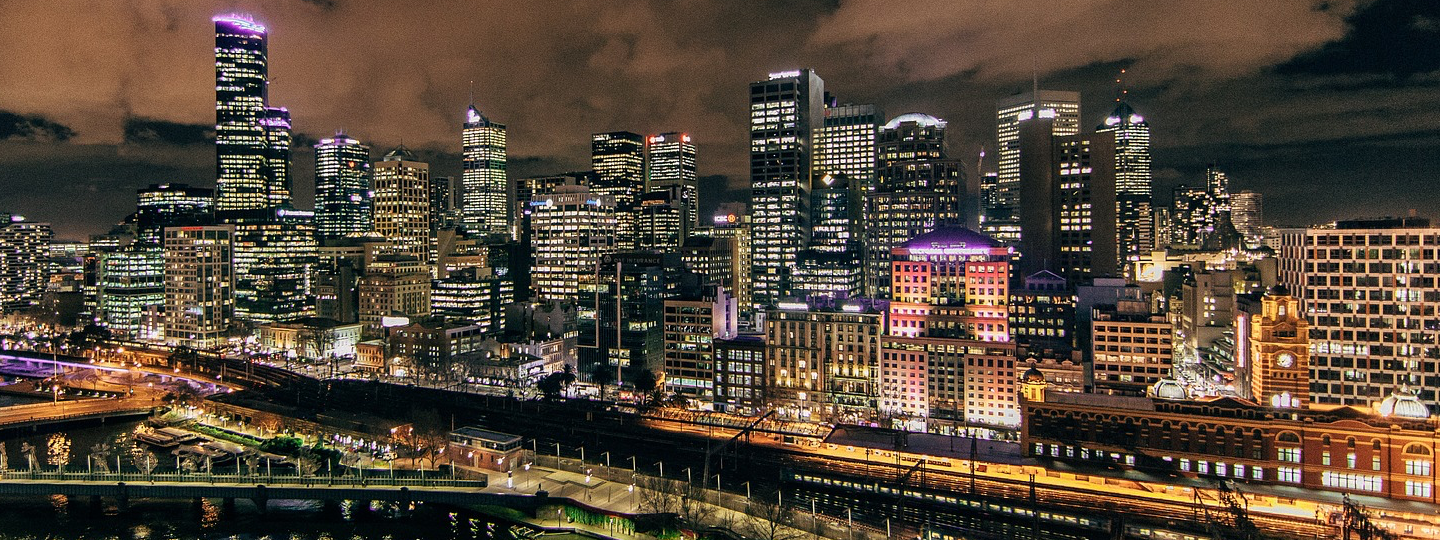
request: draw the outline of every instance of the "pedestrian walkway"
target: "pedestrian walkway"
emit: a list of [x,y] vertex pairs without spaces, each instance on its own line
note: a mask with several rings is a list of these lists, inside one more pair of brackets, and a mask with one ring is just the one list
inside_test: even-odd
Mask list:
[[[680,497],[675,493],[662,493],[646,486],[684,486],[678,479],[664,479],[634,474],[628,469],[582,464],[577,460],[541,456],[541,461],[558,467],[534,465],[516,470],[512,476],[494,471],[470,471],[486,473],[490,478],[486,492],[505,494],[536,494],[544,490],[549,497],[567,500],[572,504],[544,505],[528,524],[552,532],[573,532],[626,540],[656,538],[648,534],[631,532],[635,516],[654,512],[655,502],[668,497]],[[815,536],[837,540],[883,540],[886,534],[859,525],[849,526],[832,517],[820,516],[794,509],[782,510],[773,505],[757,503],[741,495],[707,489],[699,492],[700,501],[692,502],[693,514],[707,517],[704,528],[724,528],[744,537],[768,536],[797,538]],[[585,523],[574,518],[577,513],[599,514],[606,516],[601,523]],[[770,529],[761,516],[779,517],[783,521],[778,527],[779,534],[758,531]],[[756,515],[746,514],[746,508],[752,509]]]

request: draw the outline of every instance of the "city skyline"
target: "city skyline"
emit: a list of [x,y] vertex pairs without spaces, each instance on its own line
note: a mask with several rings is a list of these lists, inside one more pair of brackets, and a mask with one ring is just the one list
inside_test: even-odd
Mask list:
[[[1127,66],[1128,102],[1153,125],[1155,192],[1200,179],[1205,163],[1218,160],[1237,186],[1265,194],[1270,224],[1304,224],[1434,207],[1418,189],[1435,149],[1427,75],[1440,65],[1432,58],[1388,59],[1386,46],[1421,46],[1437,38],[1425,23],[1436,8],[1392,1],[1314,9],[1304,3],[1207,9],[1184,16],[1212,32],[1192,44],[1159,31],[1176,18],[1158,6],[1133,15],[1147,27],[1119,45],[1088,36],[1085,21],[1107,21],[1104,9],[1076,16],[1076,28],[1055,33],[1075,42],[1064,52],[1028,31],[1013,39],[992,33],[1009,24],[978,12],[935,18],[933,44],[901,35],[901,20],[939,7],[921,6],[902,15],[854,2],[832,10],[755,8],[737,15],[726,8],[708,8],[681,15],[640,4],[604,13],[571,51],[522,36],[489,48],[459,42],[461,29],[439,28],[419,51],[395,45],[390,38],[349,44],[333,30],[385,11],[363,3],[196,5],[163,12],[143,7],[129,13],[31,16],[44,22],[2,38],[14,50],[29,50],[45,36],[87,32],[100,20],[146,40],[96,31],[80,47],[109,47],[105,56],[130,69],[121,74],[90,62],[58,62],[51,54],[17,55],[0,67],[13,80],[28,81],[0,100],[6,125],[0,125],[0,180],[12,188],[6,209],[55,224],[58,238],[84,238],[123,218],[133,189],[163,181],[211,187],[215,174],[205,79],[214,75],[202,42],[214,40],[199,22],[230,9],[250,12],[272,33],[269,49],[273,102],[288,105],[295,130],[294,188],[297,207],[310,207],[314,140],[342,129],[382,150],[404,142],[436,167],[436,176],[459,176],[460,149],[455,135],[473,79],[477,106],[510,124],[512,178],[585,169],[588,134],[616,130],[650,133],[684,130],[699,140],[702,215],[724,202],[746,199],[744,104],[734,90],[767,71],[812,67],[851,102],[880,104],[889,113],[924,112],[950,122],[950,151],[961,158],[993,146],[993,102],[1040,80],[1041,87],[1081,92],[1084,126],[1098,124],[1113,106],[1115,72]],[[543,9],[534,14],[494,13],[522,28],[571,24]],[[1036,58],[1017,59],[1002,46],[1025,35],[1036,41]],[[1311,189],[1357,200],[1346,208],[1317,206]],[[736,18],[730,35],[714,36],[704,21],[723,16]],[[743,36],[769,35],[787,23],[797,34],[757,45]],[[962,52],[963,29],[976,33],[984,44]],[[70,200],[87,200],[87,212],[70,212]],[[867,52],[853,45],[873,39],[884,45]],[[390,82],[381,89],[362,84],[373,76]],[[398,54],[418,61],[386,63]],[[316,78],[317,68],[341,75]],[[912,56],[933,46],[934,56]]]

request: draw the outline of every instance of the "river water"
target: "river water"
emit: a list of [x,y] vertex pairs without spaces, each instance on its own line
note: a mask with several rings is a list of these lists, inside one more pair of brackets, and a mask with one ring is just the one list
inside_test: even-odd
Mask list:
[[[391,503],[350,501],[328,507],[319,501],[270,500],[267,513],[262,515],[250,501],[237,500],[232,510],[223,509],[219,501],[132,500],[123,512],[108,498],[96,508],[89,499],[72,501],[60,494],[46,498],[23,497],[0,497],[0,540],[180,540],[201,539],[318,540],[511,540],[519,531],[510,523],[455,509],[433,505],[417,507],[413,512],[401,512]],[[71,470],[84,470],[88,455],[97,443],[110,446],[106,453],[112,467],[117,454],[128,470],[132,465],[131,456],[139,455],[146,448],[131,437],[141,422],[133,421],[35,433],[0,432],[0,442],[6,446],[10,470],[26,468],[20,449],[22,442],[36,446],[36,457],[47,470],[64,460]],[[159,472],[174,468],[162,456]]]

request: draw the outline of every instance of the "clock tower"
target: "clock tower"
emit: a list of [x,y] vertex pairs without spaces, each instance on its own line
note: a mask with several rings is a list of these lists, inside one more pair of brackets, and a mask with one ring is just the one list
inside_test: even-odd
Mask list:
[[1309,369],[1308,324],[1300,310],[1299,300],[1291,296],[1283,286],[1276,286],[1262,297],[1260,313],[1251,317],[1249,330],[1250,390],[1251,397],[1260,404],[1280,408],[1303,408],[1309,405]]

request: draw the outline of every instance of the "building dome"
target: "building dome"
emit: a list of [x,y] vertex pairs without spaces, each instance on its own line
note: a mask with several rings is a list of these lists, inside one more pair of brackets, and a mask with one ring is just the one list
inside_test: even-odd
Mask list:
[[1175,379],[1162,379],[1154,384],[1151,389],[1151,395],[1156,398],[1170,400],[1181,400],[1188,399],[1188,393],[1180,383]]
[[1426,419],[1431,415],[1428,408],[1409,387],[1404,385],[1382,401],[1377,409],[1379,416],[1421,419]]
[[945,127],[947,122],[930,115],[922,113],[913,112],[900,115],[888,121],[883,127],[883,129],[892,130],[897,128],[901,123],[912,122],[924,127]]
[[1035,367],[1032,366],[1024,372],[1023,379],[1025,383],[1034,384],[1042,384],[1046,382],[1046,380],[1042,372]]

